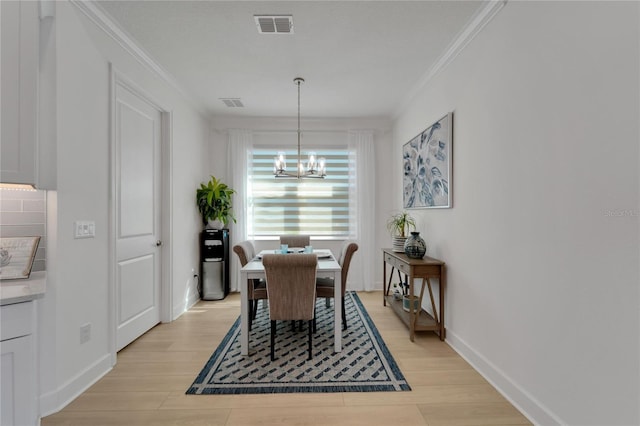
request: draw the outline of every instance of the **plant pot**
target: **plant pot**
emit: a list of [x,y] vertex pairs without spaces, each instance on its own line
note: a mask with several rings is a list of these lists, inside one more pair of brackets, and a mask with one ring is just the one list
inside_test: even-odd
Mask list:
[[224,224],[219,220],[208,220],[206,227],[206,229],[213,229],[218,230],[223,229]]
[[402,299],[403,306],[403,310],[407,312],[410,312],[411,303],[410,300],[413,300],[413,302],[414,312],[418,313],[421,309],[420,302],[419,298],[415,296],[414,295],[412,299],[408,295],[404,295]]
[[392,251],[395,252],[403,253],[404,251],[404,246],[407,239],[407,237],[393,236],[392,239]]

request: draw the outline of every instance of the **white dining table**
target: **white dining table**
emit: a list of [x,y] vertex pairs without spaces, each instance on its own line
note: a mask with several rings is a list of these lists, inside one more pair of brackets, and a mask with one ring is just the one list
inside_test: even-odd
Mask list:
[[[334,349],[336,353],[342,351],[342,318],[341,267],[329,249],[314,249],[312,252],[318,255],[317,277],[325,277],[334,279]],[[248,279],[265,279],[265,271],[261,260],[263,255],[269,253],[279,253],[281,250],[263,250],[253,259],[246,264],[241,270],[241,280],[240,284],[241,296],[241,353],[244,357],[250,354],[249,345],[249,310],[247,294],[248,294]],[[295,253],[286,254],[292,256],[298,255]]]

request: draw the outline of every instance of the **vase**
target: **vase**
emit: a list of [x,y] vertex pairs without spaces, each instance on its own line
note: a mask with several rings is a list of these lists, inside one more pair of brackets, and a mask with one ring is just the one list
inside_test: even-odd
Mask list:
[[207,222],[206,229],[211,229],[218,230],[223,229],[224,225],[222,221],[218,220],[213,220],[209,219]]
[[419,236],[419,232],[411,232],[411,236],[407,238],[407,239],[404,245],[404,251],[406,255],[410,258],[418,259],[422,259],[426,252],[426,244],[423,238]]

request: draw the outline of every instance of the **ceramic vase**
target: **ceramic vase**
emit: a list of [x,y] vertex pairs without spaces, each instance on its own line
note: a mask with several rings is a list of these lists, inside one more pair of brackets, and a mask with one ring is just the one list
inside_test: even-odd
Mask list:
[[422,259],[426,252],[426,244],[423,238],[419,236],[419,232],[411,232],[411,236],[407,238],[407,239],[404,245],[404,251],[406,255],[410,258],[418,259]]
[[213,229],[218,230],[223,229],[224,225],[222,221],[218,220],[208,220],[207,222],[206,229]]

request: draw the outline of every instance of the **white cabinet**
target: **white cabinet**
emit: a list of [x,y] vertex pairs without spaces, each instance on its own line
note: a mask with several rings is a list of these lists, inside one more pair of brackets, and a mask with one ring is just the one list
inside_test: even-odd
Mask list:
[[0,424],[4,426],[19,425],[34,425],[38,424],[35,406],[36,393],[35,388],[35,353],[32,333],[33,331],[34,301],[0,306],[0,325],[1,329],[0,356]]
[[28,361],[32,351],[32,335],[8,340],[0,342],[1,357],[0,368],[1,385],[0,394],[1,401],[0,422],[3,426],[18,425],[36,425],[33,407],[33,393],[31,388],[25,380],[31,376],[32,364]]
[[5,1],[0,3],[0,20],[1,59],[0,82],[1,105],[0,114],[0,182],[37,184],[38,102],[39,27],[38,1]]

